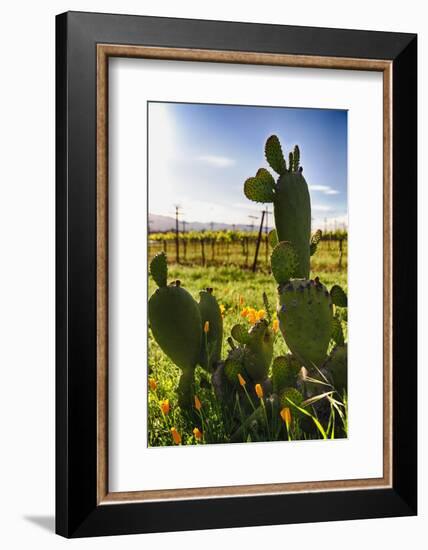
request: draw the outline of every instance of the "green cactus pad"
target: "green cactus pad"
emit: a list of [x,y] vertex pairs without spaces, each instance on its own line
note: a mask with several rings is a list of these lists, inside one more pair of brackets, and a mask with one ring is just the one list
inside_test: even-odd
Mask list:
[[293,155],[294,164],[293,165],[293,171],[298,171],[300,162],[300,151],[298,145],[295,145]]
[[269,232],[268,237],[269,243],[272,248],[276,248],[274,247],[279,243],[277,234],[276,229],[273,229]]
[[250,340],[245,347],[246,354],[244,360],[244,365],[247,372],[255,383],[264,381],[267,377],[273,354],[274,334],[265,319],[261,319],[252,326],[249,332]]
[[230,351],[224,365],[224,373],[229,383],[237,387],[239,384],[238,373],[247,381],[247,375],[245,371],[244,364],[244,352],[243,348],[237,348],[231,351]]
[[270,324],[272,320],[272,311],[270,303],[267,295],[266,292],[263,292],[263,302],[266,313],[268,323]]
[[286,407],[290,408],[292,412],[295,416],[299,417],[303,415],[294,405],[300,408],[304,399],[302,394],[296,389],[292,387],[288,387],[283,390],[280,395],[280,410]]
[[323,363],[326,357],[328,345],[331,337],[333,315],[331,298],[325,286],[320,283],[318,279],[309,281],[304,279],[294,279],[281,287],[279,297],[278,316],[280,323],[280,329],[290,350],[309,370],[315,366],[319,368]]
[[275,195],[272,187],[265,181],[256,177],[250,177],[245,181],[244,186],[244,193],[247,198],[255,202],[266,203],[274,202]]
[[251,338],[248,332],[248,331],[247,327],[241,324],[238,324],[233,326],[231,330],[231,334],[234,339],[238,342],[242,344],[245,344],[249,342]]
[[276,135],[271,135],[267,140],[265,146],[265,155],[268,162],[272,169],[280,175],[285,173],[287,169],[286,163],[284,159],[280,142]]
[[322,237],[322,230],[318,230],[312,235],[310,243],[310,256],[314,255],[317,249],[319,243]]
[[186,290],[177,284],[158,288],[149,299],[148,306],[149,321],[153,336],[166,355],[178,366],[183,370],[195,367],[199,359],[202,335],[202,322],[198,304]]
[[347,297],[345,293],[342,288],[338,285],[334,285],[331,289],[330,294],[334,305],[341,307],[347,307]]
[[187,369],[183,371],[179,381],[177,392],[178,396],[178,403],[181,409],[188,410],[192,410],[193,405],[194,401],[195,390],[194,369]]
[[288,282],[288,280],[294,277],[298,266],[298,259],[295,250],[290,242],[282,241],[275,247],[271,255],[271,265],[272,273],[278,284],[282,284]]
[[341,322],[338,316],[337,315],[333,317],[332,326],[332,338],[335,343],[340,346],[344,346],[344,336]]
[[299,361],[290,354],[283,356],[276,357],[272,365],[272,375],[273,391],[279,395],[286,387],[294,386],[301,368]]
[[325,366],[327,370],[332,376],[333,384],[336,390],[342,395],[344,390],[346,391],[347,387],[347,345],[341,346],[336,346],[332,351],[327,361]]
[[201,325],[203,330],[206,322],[209,322],[209,329],[205,337],[205,333],[202,334],[201,350],[199,364],[205,369],[211,372],[213,366],[221,359],[221,353],[223,337],[223,320],[219,305],[216,299],[212,293],[212,288],[200,292],[199,309],[201,317]]
[[256,174],[256,178],[262,181],[266,184],[270,186],[273,191],[275,188],[275,181],[273,177],[270,173],[269,171],[264,168],[259,168]]
[[158,286],[159,287],[165,287],[167,284],[167,277],[168,273],[166,253],[162,252],[153,257],[150,264],[150,273]]
[[278,178],[277,187],[275,193],[274,210],[275,223],[279,241],[287,241],[292,244],[298,259],[298,268],[295,276],[301,278],[309,278],[310,268],[310,248],[311,218],[311,208],[310,197],[307,183],[302,174],[298,172],[286,172]]

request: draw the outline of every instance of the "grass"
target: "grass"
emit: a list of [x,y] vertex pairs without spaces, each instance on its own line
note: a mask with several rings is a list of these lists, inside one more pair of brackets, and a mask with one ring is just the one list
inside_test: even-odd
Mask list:
[[[200,410],[195,409],[192,413],[184,413],[178,408],[176,391],[181,371],[169,360],[156,343],[149,330],[149,379],[153,387],[149,391],[149,408],[148,429],[150,446],[165,446],[179,442],[183,444],[230,443],[231,418],[227,417],[215,397],[208,375],[198,367],[196,374],[196,392],[201,404]],[[171,264],[169,268],[169,280],[179,279],[187,290],[197,299],[199,291],[207,287],[212,287],[219,303],[224,309],[224,337],[222,358],[226,356],[229,348],[226,339],[233,325],[239,322],[246,322],[240,315],[243,306],[253,307],[257,310],[264,309],[262,295],[265,291],[274,312],[276,307],[276,285],[272,276],[268,271],[260,271],[255,274],[237,265],[206,266],[208,267]],[[266,421],[266,430],[259,439],[265,441],[271,439],[301,439],[309,437],[301,428],[305,424],[317,425],[312,407],[305,409],[309,417],[290,401],[290,409],[293,420],[289,425],[279,417],[279,412],[275,415],[268,411],[270,420]],[[328,288],[337,283],[347,290],[347,269],[337,270],[337,258],[332,256],[326,247],[318,251],[313,262],[314,271]],[[333,427],[346,420],[346,413],[342,404],[330,395],[324,398],[329,400],[331,413],[326,426],[316,430],[314,437],[333,437],[336,431]],[[274,357],[285,354],[287,349],[282,335],[277,331],[274,346]],[[241,415],[243,426],[251,410],[241,411],[238,402],[236,412]],[[248,428],[245,440],[254,441],[259,437]],[[149,294],[156,289],[154,281],[149,279]],[[347,266],[345,255],[343,265]]]

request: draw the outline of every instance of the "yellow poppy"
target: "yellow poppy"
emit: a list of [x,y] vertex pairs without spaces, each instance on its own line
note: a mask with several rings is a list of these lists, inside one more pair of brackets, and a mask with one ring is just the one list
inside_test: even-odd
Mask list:
[[263,389],[261,385],[260,384],[256,384],[255,386],[255,390],[257,395],[260,399],[263,397]]
[[262,310],[260,310],[256,312],[256,316],[257,320],[263,319],[265,316],[265,312],[262,308]]

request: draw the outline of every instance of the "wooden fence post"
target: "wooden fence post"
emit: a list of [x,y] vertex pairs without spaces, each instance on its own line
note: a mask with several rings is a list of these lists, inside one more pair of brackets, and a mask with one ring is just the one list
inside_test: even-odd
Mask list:
[[257,261],[259,250],[262,234],[265,212],[263,209],[262,214],[261,221],[258,236],[254,260],[252,268],[253,273],[254,272],[256,271]]

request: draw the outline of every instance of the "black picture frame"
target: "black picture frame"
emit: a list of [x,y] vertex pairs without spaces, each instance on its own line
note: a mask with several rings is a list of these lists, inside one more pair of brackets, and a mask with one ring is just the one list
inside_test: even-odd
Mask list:
[[[69,12],[56,17],[56,375],[56,533],[66,537],[75,537],[297,523],[416,515],[417,506],[417,183],[417,35],[410,34],[165,18]],[[167,501],[114,503],[102,505],[97,504],[97,469],[96,276],[97,268],[96,245],[97,232],[96,217],[97,127],[96,112],[96,47],[99,43],[319,56],[391,61],[393,101],[392,116],[392,278],[392,325],[393,479],[391,488],[332,491]]]

